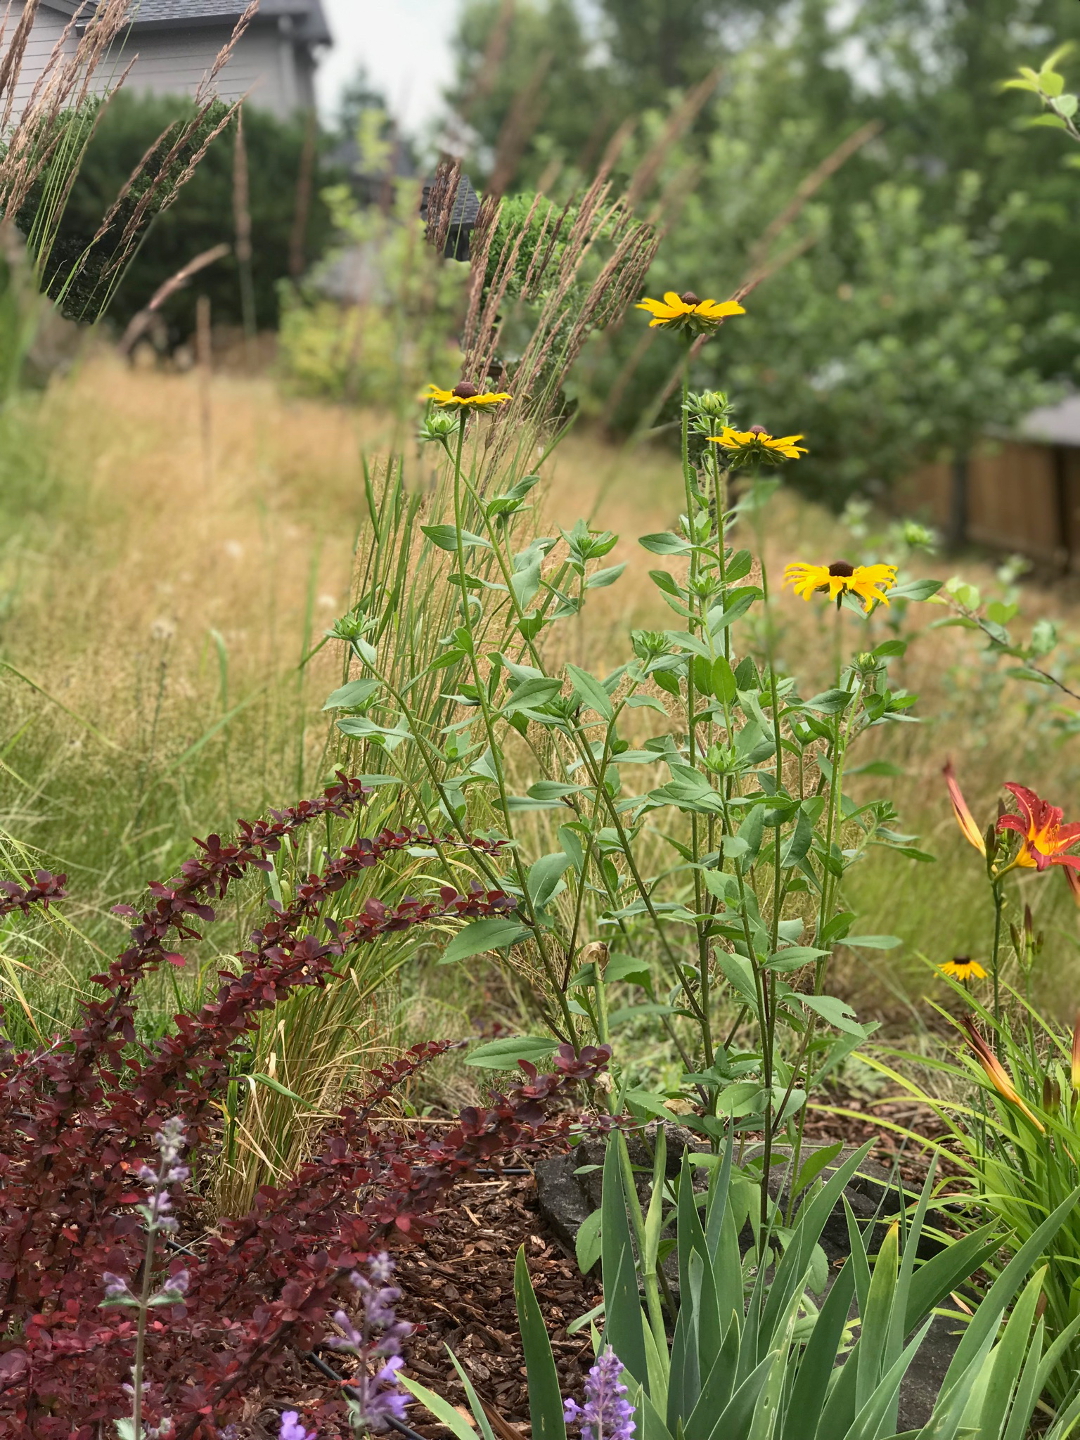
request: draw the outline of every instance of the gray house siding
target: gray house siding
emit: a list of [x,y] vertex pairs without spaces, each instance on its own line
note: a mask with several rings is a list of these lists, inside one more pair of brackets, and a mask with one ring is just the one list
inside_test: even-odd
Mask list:
[[[214,85],[218,96],[229,103],[248,95],[250,104],[285,118],[314,104],[314,92],[310,72],[300,77],[292,44],[272,26],[253,28],[239,42],[227,66],[219,74]],[[144,32],[131,35],[125,43],[122,68],[132,56],[138,55],[125,87],[133,93],[194,94],[232,33],[231,25]]]
[[[134,58],[134,64],[124,88],[133,93],[194,95],[232,34],[231,22],[134,30],[97,69],[92,86],[98,92],[111,88]],[[314,106],[314,67],[306,46],[298,45],[273,19],[252,25],[238,43],[228,64],[218,75],[213,88],[223,101],[232,102],[248,95],[250,104],[284,118]],[[67,17],[44,6],[38,10],[15,90],[15,115],[22,112],[56,45],[63,39]],[[7,51],[14,15],[8,22],[8,35],[0,40],[0,56]],[[78,39],[73,32],[63,41],[66,52],[73,53]],[[5,7],[0,0],[0,17]]]

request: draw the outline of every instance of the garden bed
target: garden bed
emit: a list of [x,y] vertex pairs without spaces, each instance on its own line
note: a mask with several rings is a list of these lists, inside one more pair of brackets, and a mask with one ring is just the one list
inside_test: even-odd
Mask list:
[[[483,1401],[514,1427],[529,1433],[527,1384],[514,1304],[514,1264],[518,1248],[524,1244],[532,1280],[549,1321],[552,1345],[565,1393],[579,1395],[593,1356],[589,1328],[569,1337],[565,1326],[600,1302],[599,1276],[581,1276],[577,1266],[547,1230],[536,1209],[536,1182],[533,1172],[512,1161],[509,1174],[462,1183],[453,1190],[457,1204],[440,1214],[438,1224],[419,1246],[398,1252],[397,1280],[404,1294],[397,1311],[417,1327],[405,1348],[407,1373],[458,1405],[465,1405],[464,1391],[447,1354],[447,1345],[454,1350]],[[298,1357],[293,1372],[296,1386],[253,1403],[251,1417],[239,1432],[243,1440],[277,1440],[280,1413],[291,1408],[309,1412],[334,1399],[334,1384]],[[408,1425],[424,1437],[445,1436],[446,1430],[416,1405],[410,1408]],[[329,1353],[325,1358],[344,1376],[349,1363]],[[320,1440],[337,1433],[320,1425]]]

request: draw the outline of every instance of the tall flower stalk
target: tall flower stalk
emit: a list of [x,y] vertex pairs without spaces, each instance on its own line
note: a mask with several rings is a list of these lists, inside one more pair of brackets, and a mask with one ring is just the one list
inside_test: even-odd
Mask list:
[[636,1427],[633,1407],[626,1398],[629,1389],[621,1380],[625,1367],[613,1350],[605,1348],[588,1372],[584,1385],[586,1400],[584,1407],[571,1398],[564,1401],[564,1423],[580,1426],[581,1440],[632,1440]]
[[342,1334],[329,1337],[326,1346],[354,1355],[360,1362],[357,1372],[350,1380],[350,1421],[356,1435],[386,1430],[391,1420],[402,1422],[410,1399],[401,1386],[398,1372],[403,1368],[402,1343],[413,1331],[412,1324],[398,1319],[394,1308],[402,1292],[390,1283],[396,1266],[389,1255],[382,1251],[368,1262],[367,1275],[355,1270],[350,1277],[360,1309],[359,1325],[341,1308],[332,1317]]
[[175,1235],[179,1223],[172,1211],[171,1187],[186,1181],[190,1175],[190,1169],[179,1162],[184,1147],[186,1127],[182,1116],[166,1120],[156,1135],[159,1157],[157,1168],[143,1164],[137,1175],[138,1181],[151,1187],[148,1200],[136,1207],[145,1225],[146,1243],[138,1292],[133,1292],[127,1280],[111,1272],[104,1272],[105,1297],[102,1306],[133,1308],[137,1313],[136,1342],[130,1384],[123,1387],[131,1395],[132,1411],[130,1420],[117,1422],[121,1440],[165,1440],[173,1431],[172,1419],[163,1416],[155,1427],[143,1426],[144,1401],[151,1385],[144,1377],[146,1353],[146,1334],[150,1314],[157,1307],[182,1305],[188,1286],[188,1273],[181,1268],[171,1273],[159,1288],[155,1288],[155,1272],[159,1237]]

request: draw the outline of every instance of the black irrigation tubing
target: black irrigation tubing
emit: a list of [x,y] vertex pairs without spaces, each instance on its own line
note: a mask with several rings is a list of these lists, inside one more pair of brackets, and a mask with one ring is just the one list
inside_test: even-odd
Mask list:
[[[313,1364],[326,1378],[334,1380],[343,1392],[355,1401],[361,1401],[363,1397],[357,1389],[346,1382],[343,1377],[313,1351],[296,1350],[295,1354]],[[388,1415],[384,1417],[390,1428],[409,1440],[426,1440],[402,1421]]]

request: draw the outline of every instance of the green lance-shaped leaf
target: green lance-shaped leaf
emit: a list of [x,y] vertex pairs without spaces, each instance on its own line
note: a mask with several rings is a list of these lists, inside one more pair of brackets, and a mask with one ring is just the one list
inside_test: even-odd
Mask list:
[[555,1363],[545,1323],[532,1286],[523,1245],[518,1251],[515,1264],[515,1299],[527,1375],[533,1440],[566,1440],[563,1402]]
[[566,663],[566,672],[581,703],[605,719],[609,720],[615,715],[611,699],[602,683],[589,673],[572,664]]
[[648,1370],[645,1337],[645,1322],[639,1299],[637,1270],[618,1150],[619,1136],[615,1133],[608,1139],[604,1163],[601,1214],[601,1252],[603,1287],[606,1308],[605,1339],[633,1377],[648,1389]]
[[458,531],[455,526],[447,524],[420,526],[423,534],[437,547],[448,552],[456,553],[458,549],[458,538],[459,534],[462,548],[480,547],[490,548],[489,542],[482,537],[465,530]]
[[500,916],[481,919],[471,922],[455,935],[445,949],[440,964],[448,964],[496,949],[503,949],[530,937],[531,931],[512,916]]

